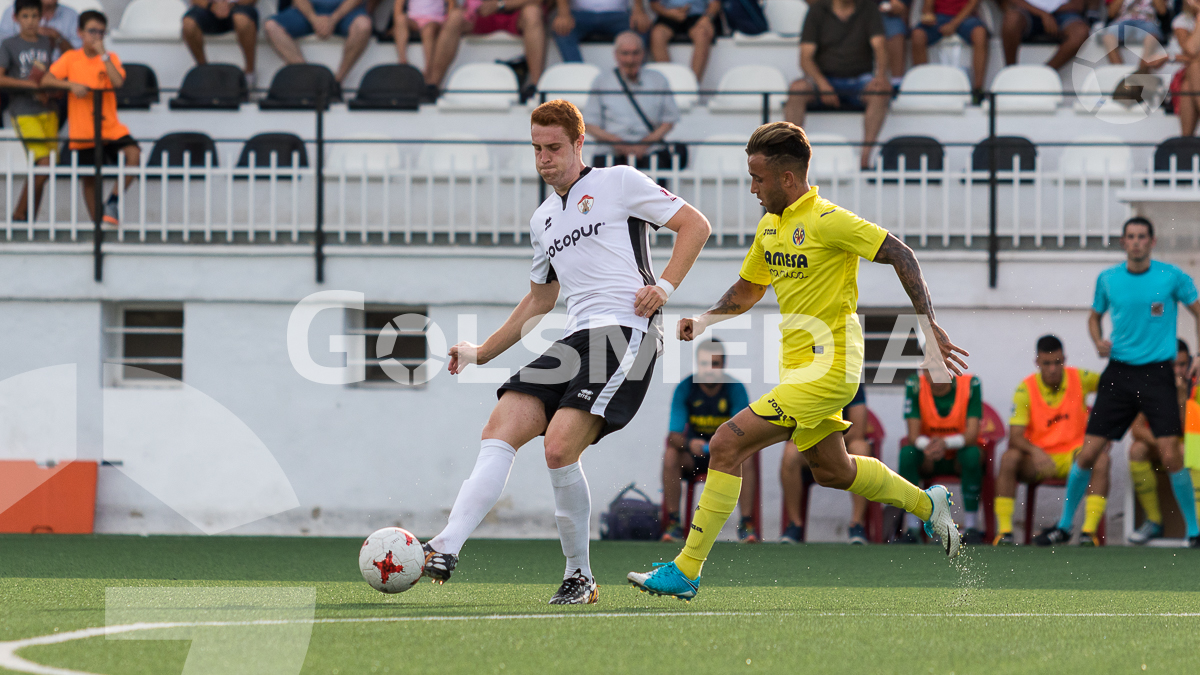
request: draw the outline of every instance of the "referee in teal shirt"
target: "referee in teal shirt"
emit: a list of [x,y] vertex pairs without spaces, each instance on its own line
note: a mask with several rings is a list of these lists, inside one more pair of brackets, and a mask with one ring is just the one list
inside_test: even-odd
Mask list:
[[[1138,413],[1145,413],[1187,527],[1187,546],[1193,548],[1200,547],[1200,535],[1190,472],[1186,469],[1178,441],[1182,433],[1173,370],[1177,344],[1177,305],[1183,303],[1196,319],[1200,335],[1200,303],[1194,281],[1178,267],[1150,259],[1155,242],[1152,222],[1139,216],[1125,222],[1121,240],[1128,261],[1103,271],[1098,278],[1088,329],[1100,356],[1111,359],[1102,376],[1088,423],[1084,444],[1070,470],[1061,517],[1056,527],[1045,530],[1036,540],[1042,546],[1068,542],[1076,509],[1089,484],[1092,468],[1100,454],[1114,441],[1124,436]],[[1106,312],[1111,312],[1113,328],[1111,340],[1103,339],[1100,320]],[[1194,379],[1200,367],[1200,359],[1195,361],[1190,376]]]

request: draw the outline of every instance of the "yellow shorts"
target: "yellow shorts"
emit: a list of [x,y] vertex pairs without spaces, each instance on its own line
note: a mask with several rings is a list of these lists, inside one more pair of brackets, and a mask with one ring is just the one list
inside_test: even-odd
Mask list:
[[826,377],[816,381],[799,384],[781,384],[750,405],[751,412],[774,424],[793,429],[792,440],[800,451],[807,450],[832,433],[845,431],[851,425],[842,418],[842,410],[853,398],[859,386],[857,382],[846,382],[839,371],[836,377]]
[[1075,457],[1081,448],[1077,448],[1069,452],[1064,452],[1049,454],[1049,457],[1054,461],[1056,469],[1053,476],[1040,477],[1044,480],[1052,478],[1057,479],[1067,479]]
[[57,112],[51,111],[33,115],[21,115],[14,118],[15,131],[22,140],[27,152],[32,152],[36,161],[49,157],[52,151],[56,151],[58,146],[56,138],[58,134],[59,125]]

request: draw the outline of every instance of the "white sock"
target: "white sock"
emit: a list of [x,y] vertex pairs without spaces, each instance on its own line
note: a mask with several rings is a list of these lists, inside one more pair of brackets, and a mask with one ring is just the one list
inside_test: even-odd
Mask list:
[[977,512],[964,512],[964,525],[966,529],[975,529],[977,521]]
[[907,513],[905,519],[905,527],[909,530],[921,530],[923,526],[923,522],[915,515],[911,513]]
[[484,439],[476,464],[470,476],[462,485],[454,504],[446,526],[442,532],[428,542],[433,549],[442,553],[458,554],[465,542],[500,498],[507,481],[517,451],[506,442],[496,439]]
[[564,579],[574,574],[578,568],[585,577],[592,578],[589,555],[590,537],[590,520],[591,504],[589,487],[580,462],[556,469],[549,469],[556,504],[555,515],[563,552],[566,557],[566,567]]

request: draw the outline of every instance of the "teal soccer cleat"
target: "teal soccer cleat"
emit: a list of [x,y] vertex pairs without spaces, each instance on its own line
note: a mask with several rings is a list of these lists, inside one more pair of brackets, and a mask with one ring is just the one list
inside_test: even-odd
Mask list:
[[700,579],[692,580],[687,578],[672,561],[671,563],[654,563],[655,569],[649,573],[630,572],[627,577],[630,583],[641,591],[655,595],[675,597],[688,602],[697,595]]
[[955,558],[959,552],[961,541],[961,536],[951,516],[950,510],[951,504],[949,491],[943,485],[935,485],[924,491],[931,501],[933,508],[929,520],[925,522],[924,527],[927,536],[939,539],[949,558]]

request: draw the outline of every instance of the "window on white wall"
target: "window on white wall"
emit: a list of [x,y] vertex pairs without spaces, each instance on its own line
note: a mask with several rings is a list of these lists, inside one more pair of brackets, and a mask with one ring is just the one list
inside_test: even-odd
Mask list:
[[132,304],[110,306],[106,312],[106,363],[117,366],[107,369],[109,386],[153,384],[177,384],[183,380],[184,309],[181,303],[136,305]]
[[869,385],[902,386],[910,375],[916,372],[916,365],[922,358],[921,346],[915,331],[915,318],[910,310],[869,309],[863,311],[860,317],[863,326],[865,354],[864,365],[864,382]]
[[366,337],[365,380],[362,384],[369,386],[410,386],[424,384],[432,374],[428,369],[439,367],[439,363],[428,364],[427,322],[428,306],[376,305],[367,305],[363,311],[352,310],[347,313],[348,332]]

